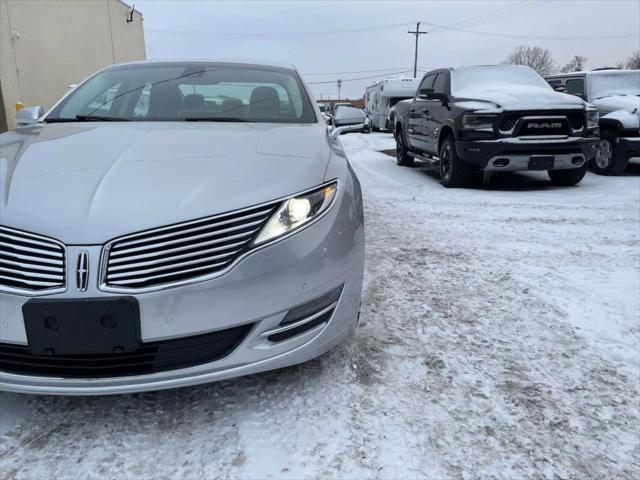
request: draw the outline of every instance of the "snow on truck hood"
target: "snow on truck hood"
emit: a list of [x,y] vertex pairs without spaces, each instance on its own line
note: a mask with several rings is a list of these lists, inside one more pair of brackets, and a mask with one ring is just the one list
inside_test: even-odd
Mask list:
[[634,95],[617,95],[615,96],[611,96],[595,99],[591,102],[599,109],[602,114],[604,114],[620,110],[630,113],[637,113],[640,109],[640,96]]
[[634,95],[614,95],[596,99],[591,102],[599,109],[601,118],[615,121],[620,123],[624,129],[629,129],[636,130],[640,129],[640,96]]
[[514,85],[502,84],[498,85],[480,84],[455,91],[456,104],[472,109],[499,108],[506,110],[514,110],[531,109],[531,110],[572,108],[579,109],[585,108],[585,102],[576,96],[561,93],[549,88],[526,85]]
[[0,135],[0,224],[50,236],[69,244],[99,244],[124,234],[246,207],[283,197],[322,183],[330,154],[323,125],[161,122],[97,123],[44,124],[23,128]]

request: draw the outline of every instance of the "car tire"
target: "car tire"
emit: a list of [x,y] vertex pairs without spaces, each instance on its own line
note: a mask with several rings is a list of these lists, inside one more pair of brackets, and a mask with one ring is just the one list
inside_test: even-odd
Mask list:
[[414,164],[414,158],[409,155],[404,139],[403,130],[399,128],[396,134],[396,160],[398,165],[401,166],[412,167]]
[[549,170],[548,174],[552,183],[557,186],[572,186],[576,185],[583,179],[586,174],[587,170],[587,165],[585,164],[584,166],[577,168],[573,169],[555,170]]
[[626,168],[628,162],[628,158],[623,158],[618,151],[616,141],[616,136],[614,132],[605,130],[601,132],[601,138],[596,148],[596,156],[590,162],[590,167],[593,172],[600,175],[619,175],[623,173]]
[[470,186],[472,178],[470,165],[463,160],[458,156],[456,151],[453,137],[450,135],[443,140],[440,150],[439,159],[440,181],[442,185],[448,188],[462,188]]

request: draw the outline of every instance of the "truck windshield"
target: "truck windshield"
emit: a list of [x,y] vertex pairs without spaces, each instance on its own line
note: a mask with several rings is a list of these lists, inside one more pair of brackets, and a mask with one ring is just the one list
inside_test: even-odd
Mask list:
[[591,83],[590,87],[591,93],[591,97],[594,99],[610,96],[624,95],[625,96],[633,96],[640,95],[640,71],[613,71],[609,73],[594,73],[591,77]]
[[69,94],[46,118],[46,122],[77,121],[228,121],[286,123],[315,123],[316,119],[309,99],[295,71],[283,68],[235,64],[209,63],[162,62],[116,66],[96,74]]
[[494,89],[507,85],[532,86],[547,89],[551,89],[547,82],[537,73],[533,69],[524,66],[506,65],[490,66],[465,67],[458,69],[452,71],[451,80],[451,86],[452,94],[456,95],[465,90]]

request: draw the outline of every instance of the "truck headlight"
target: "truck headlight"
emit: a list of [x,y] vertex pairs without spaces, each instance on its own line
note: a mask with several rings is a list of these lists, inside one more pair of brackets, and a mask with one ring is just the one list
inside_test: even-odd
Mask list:
[[337,192],[338,182],[332,182],[310,192],[299,195],[285,200],[271,217],[259,233],[254,241],[252,245],[256,246],[287,234],[320,217],[332,204]]
[[597,128],[599,125],[599,114],[598,110],[588,110],[587,113],[587,128],[591,129],[593,128]]
[[485,130],[493,128],[497,115],[481,114],[464,114],[462,117],[462,127],[466,129],[483,129]]

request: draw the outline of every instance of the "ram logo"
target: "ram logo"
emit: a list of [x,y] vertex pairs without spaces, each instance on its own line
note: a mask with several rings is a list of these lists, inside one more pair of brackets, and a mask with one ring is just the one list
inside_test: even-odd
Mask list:
[[528,124],[528,128],[535,129],[561,129],[564,125],[560,122],[529,122]]

